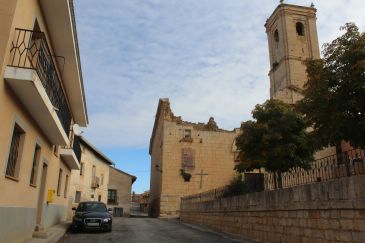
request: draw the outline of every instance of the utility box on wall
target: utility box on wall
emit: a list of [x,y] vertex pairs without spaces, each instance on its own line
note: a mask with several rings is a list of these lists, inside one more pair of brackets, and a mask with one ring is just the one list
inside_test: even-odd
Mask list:
[[54,199],[55,190],[51,189],[49,189],[47,195],[47,203],[51,203],[55,200]]

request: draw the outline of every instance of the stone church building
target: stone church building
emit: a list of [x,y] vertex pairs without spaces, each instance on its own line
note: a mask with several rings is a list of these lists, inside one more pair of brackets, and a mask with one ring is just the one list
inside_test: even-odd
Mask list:
[[[234,176],[234,160],[235,150],[233,145],[235,138],[239,132],[239,128],[232,131],[227,131],[219,128],[212,117],[208,123],[194,123],[183,121],[181,117],[174,116],[168,99],[160,99],[157,110],[152,136],[150,142],[151,168],[150,191],[150,208],[149,213],[151,216],[168,215],[178,215],[180,208],[180,199],[181,197],[205,191],[227,185]],[[191,178],[184,178],[183,174],[190,174]]]
[[[234,175],[234,141],[240,130],[226,131],[218,128],[212,118],[207,124],[185,122],[179,117],[174,116],[171,111],[168,99],[160,99],[150,144],[151,166],[151,215],[177,214],[179,210],[180,197],[197,193],[222,186],[227,185]],[[310,59],[319,59],[320,55],[316,23],[316,10],[313,5],[309,7],[280,3],[269,17],[265,24],[268,41],[270,65],[269,73],[270,83],[270,99],[277,99],[289,104],[294,104],[302,98],[302,92],[307,79],[305,60]],[[315,153],[315,158],[322,158],[336,154],[336,147],[329,147]],[[180,174],[180,168],[192,175],[190,182],[185,182]]]

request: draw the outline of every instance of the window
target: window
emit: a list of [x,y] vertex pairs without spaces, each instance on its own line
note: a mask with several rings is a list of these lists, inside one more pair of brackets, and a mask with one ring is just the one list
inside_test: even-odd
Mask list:
[[58,157],[58,153],[59,149],[57,145],[53,145],[52,147],[53,153],[56,157]]
[[63,172],[61,168],[59,171],[58,183],[57,188],[57,196],[60,196],[61,185],[62,181],[62,174]]
[[191,129],[185,129],[184,132],[184,138],[191,138]]
[[299,22],[297,22],[296,25],[296,31],[298,36],[304,36],[304,27],[303,23]]
[[68,183],[69,177],[70,176],[66,175],[65,183],[64,192],[64,197],[66,198],[67,197]]
[[95,178],[96,172],[96,168],[95,164],[92,168],[92,178]]
[[277,28],[274,32],[274,38],[275,42],[279,42],[279,36]]
[[12,177],[14,178],[18,178],[20,163],[21,154],[23,145],[24,137],[25,132],[16,124],[15,124],[12,137],[9,153],[8,161],[6,171],[6,176]]
[[101,202],[101,195],[98,195],[98,201]]
[[37,174],[39,162],[40,157],[41,147],[37,144],[36,144],[34,153],[32,166],[30,178],[30,185],[31,185],[35,186],[36,184],[37,178]]
[[103,185],[104,178],[104,174],[101,174],[101,180],[100,178],[101,182],[101,185]]
[[79,203],[81,199],[81,191],[76,191],[75,196],[75,203]]
[[108,199],[107,203],[110,204],[117,204],[117,190],[115,190],[109,189],[108,192]]
[[83,172],[84,168],[84,163],[80,163],[80,175],[83,175],[84,170]]

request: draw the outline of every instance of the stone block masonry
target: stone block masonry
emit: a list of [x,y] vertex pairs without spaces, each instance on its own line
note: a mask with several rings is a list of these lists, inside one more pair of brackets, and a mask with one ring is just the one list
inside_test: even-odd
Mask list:
[[241,235],[260,241],[271,242],[365,242],[365,176],[353,176],[320,183],[315,183],[296,187],[248,194],[229,198],[223,198],[207,202],[195,202],[182,201],[180,216],[181,222],[203,225],[219,231]]

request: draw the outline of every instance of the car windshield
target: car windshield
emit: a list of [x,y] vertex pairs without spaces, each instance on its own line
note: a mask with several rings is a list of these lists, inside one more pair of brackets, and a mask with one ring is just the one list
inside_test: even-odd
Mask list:
[[86,212],[86,211],[91,212],[107,212],[106,206],[104,204],[100,203],[94,203],[90,202],[92,203],[80,203],[77,209],[77,211]]

